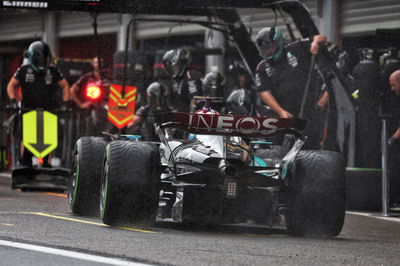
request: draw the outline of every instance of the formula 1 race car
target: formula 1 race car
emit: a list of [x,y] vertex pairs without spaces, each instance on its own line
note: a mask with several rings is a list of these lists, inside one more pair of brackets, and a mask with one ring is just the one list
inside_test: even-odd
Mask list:
[[[290,233],[295,235],[334,236],[339,234],[343,225],[345,213],[344,161],[339,153],[328,151],[300,151],[305,139],[300,132],[306,122],[299,119],[280,119],[276,118],[207,114],[168,113],[159,117],[158,131],[162,143],[158,145],[154,143],[131,140],[114,140],[107,144],[103,140],[85,137],[78,142],[75,154],[75,165],[71,185],[70,202],[73,210],[84,212],[95,209],[100,205],[100,215],[104,223],[110,225],[118,225],[130,223],[151,224],[157,221],[194,222],[204,224],[213,224],[253,222],[270,226],[286,224]],[[284,134],[294,136],[291,141],[284,141],[282,147],[268,141],[273,135],[280,136]],[[76,183],[83,184],[87,192],[78,192],[81,186]],[[104,160],[102,154],[102,149],[105,149]],[[95,203],[98,198],[101,204]],[[97,193],[99,185],[101,193]]]

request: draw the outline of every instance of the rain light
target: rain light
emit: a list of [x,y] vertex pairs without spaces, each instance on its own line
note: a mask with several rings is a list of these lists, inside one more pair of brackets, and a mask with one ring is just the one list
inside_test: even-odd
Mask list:
[[86,86],[86,91],[85,96],[90,100],[98,100],[102,95],[102,91],[100,87],[96,84],[90,83],[92,84],[88,84],[87,88]]

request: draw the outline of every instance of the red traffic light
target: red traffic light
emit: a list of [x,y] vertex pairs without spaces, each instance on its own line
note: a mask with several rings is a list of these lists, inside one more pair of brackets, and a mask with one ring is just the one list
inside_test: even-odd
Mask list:
[[85,96],[88,100],[95,101],[101,98],[103,93],[101,87],[98,85],[94,83],[89,83],[86,87]]

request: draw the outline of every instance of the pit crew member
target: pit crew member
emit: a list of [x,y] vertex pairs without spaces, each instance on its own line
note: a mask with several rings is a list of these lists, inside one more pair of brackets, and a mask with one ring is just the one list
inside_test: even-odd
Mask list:
[[173,90],[174,108],[179,112],[186,112],[193,111],[195,108],[193,98],[196,96],[202,96],[202,91],[201,74],[197,71],[189,69],[191,58],[189,51],[182,49],[175,49],[166,52],[162,58],[166,73],[174,82],[173,86]]
[[[62,102],[61,109],[67,109],[67,102],[69,99],[69,84],[57,68],[51,65],[52,57],[52,53],[49,45],[41,41],[36,41],[31,43],[28,49],[28,64],[21,65],[9,82],[7,88],[8,97],[10,98],[12,107],[16,109],[19,107],[16,98],[18,89],[21,88],[22,96],[21,106],[23,111],[40,108],[50,111],[57,109],[60,105],[61,100],[57,98],[58,94],[58,89],[62,87]],[[32,155],[29,151],[24,149],[21,164],[28,166],[32,166]],[[44,166],[48,166],[48,160],[44,157]]]

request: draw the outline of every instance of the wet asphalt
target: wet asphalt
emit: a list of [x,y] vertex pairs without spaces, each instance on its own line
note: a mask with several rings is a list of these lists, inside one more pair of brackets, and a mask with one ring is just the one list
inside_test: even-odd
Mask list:
[[[23,192],[10,189],[10,178],[8,174],[0,173],[0,240],[30,244],[95,255],[120,259],[122,261],[158,265],[400,265],[400,218],[383,218],[363,213],[347,213],[344,228],[338,238],[328,239],[299,238],[288,236],[285,230],[246,226],[223,226],[216,228],[190,228],[184,225],[159,223],[150,228],[135,227],[123,228],[113,228],[103,225],[100,219],[93,217],[80,217],[71,213],[65,194],[38,192]],[[34,251],[26,250],[0,245],[0,265],[106,265],[101,263]]]

